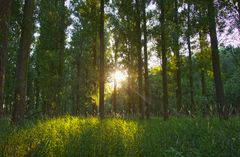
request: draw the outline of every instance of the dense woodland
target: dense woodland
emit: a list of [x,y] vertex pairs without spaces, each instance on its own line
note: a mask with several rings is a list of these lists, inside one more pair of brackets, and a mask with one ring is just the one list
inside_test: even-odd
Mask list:
[[0,0],[0,157],[11,156],[93,156],[104,157],[108,156],[165,157],[240,157],[240,124],[239,120],[240,104],[240,0]]
[[[240,72],[239,62],[240,58],[240,49],[236,46],[240,40],[233,35],[240,32],[240,2],[236,0],[227,1],[171,0],[142,0],[130,1],[113,0],[107,1],[101,0],[73,0],[69,1],[61,0],[1,0],[0,11],[0,49],[1,53],[0,68],[0,115],[11,115],[14,123],[20,122],[27,118],[39,116],[57,116],[67,114],[82,116],[98,115],[102,117],[114,115],[125,116],[136,116],[142,119],[154,116],[163,116],[166,121],[170,116],[181,115],[188,115],[193,116],[198,115],[209,116],[218,115],[221,119],[225,119],[229,116],[238,115],[240,111],[240,84],[239,80]],[[118,83],[118,78],[111,78],[112,74],[117,71],[121,71],[120,77],[125,73],[125,79]],[[219,43],[217,34],[223,34],[223,40]],[[226,41],[229,37],[233,37],[232,43]],[[150,62],[155,63],[150,66]]]

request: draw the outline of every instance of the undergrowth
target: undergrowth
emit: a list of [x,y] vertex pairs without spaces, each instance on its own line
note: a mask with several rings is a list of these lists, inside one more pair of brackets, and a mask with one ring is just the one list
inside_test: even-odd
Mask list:
[[65,117],[52,119],[40,120],[36,122],[27,122],[23,126],[15,128],[10,126],[9,119],[5,118],[0,120],[0,156],[7,157],[15,156],[20,157],[26,156],[53,157],[69,156],[70,157],[146,157],[240,157],[240,122],[237,118],[226,121],[220,121],[217,119],[209,119],[197,118],[193,119],[187,118],[173,118],[166,122],[160,119],[153,119],[144,121],[117,119],[107,119],[101,120],[97,118],[82,118],[66,116]]

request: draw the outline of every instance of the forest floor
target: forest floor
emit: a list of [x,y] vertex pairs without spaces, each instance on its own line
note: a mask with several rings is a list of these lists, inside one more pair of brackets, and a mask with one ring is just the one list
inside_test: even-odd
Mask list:
[[26,156],[57,157],[65,156],[74,157],[108,157],[176,157],[240,157],[240,122],[239,118],[233,118],[227,121],[220,121],[216,118],[172,118],[166,122],[159,118],[153,118],[149,120],[142,121],[136,120],[118,119],[112,118],[101,120],[97,118],[82,118],[67,116],[64,117],[51,119],[29,121],[24,123],[24,126],[11,128],[10,121],[7,117],[0,120],[0,156],[8,157],[13,156],[21,157]]

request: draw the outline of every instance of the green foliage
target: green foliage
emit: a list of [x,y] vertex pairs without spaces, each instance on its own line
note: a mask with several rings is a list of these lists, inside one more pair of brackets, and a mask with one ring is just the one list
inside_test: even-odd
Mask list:
[[0,118],[0,157],[5,156],[3,155],[4,151],[3,152],[6,143],[5,142],[7,141],[7,137],[9,136],[11,132],[10,121],[8,118],[4,117],[5,118]]
[[72,156],[105,156],[117,156],[121,157],[125,156],[172,157],[190,157],[194,156],[209,157],[215,157],[240,156],[240,126],[239,119],[232,119],[228,121],[220,121],[217,119],[206,119],[198,118],[194,119],[186,118],[172,118],[168,123],[160,119],[155,119],[144,121],[116,119],[106,119],[102,120],[95,118],[81,118],[66,116],[67,117],[42,120],[35,123],[30,122],[19,128],[15,129],[11,129],[8,119],[1,119],[0,138],[0,156]]
[[240,49],[238,48],[234,48],[230,46],[231,47],[227,47],[224,49],[222,49],[220,54],[222,58],[221,57],[222,70],[223,72],[224,84],[227,104],[230,105],[230,109],[233,113],[234,114],[239,113],[239,106],[240,98],[239,94],[240,86],[240,82],[239,78],[240,74],[240,68],[239,64],[240,54]]

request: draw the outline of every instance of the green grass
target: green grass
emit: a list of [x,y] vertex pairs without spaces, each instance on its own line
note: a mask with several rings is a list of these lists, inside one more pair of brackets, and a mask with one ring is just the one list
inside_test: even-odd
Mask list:
[[160,119],[153,119],[142,122],[135,120],[111,119],[100,120],[96,118],[80,118],[68,116],[61,118],[41,120],[37,122],[26,122],[24,126],[17,128],[12,128],[7,118],[0,120],[0,156],[15,156],[19,157],[28,156],[53,157],[69,156],[70,157],[95,157],[93,156],[102,157],[240,157],[240,122],[237,118],[226,121],[220,121],[217,119],[208,119],[198,118],[194,119],[186,118],[173,118],[166,122]]

